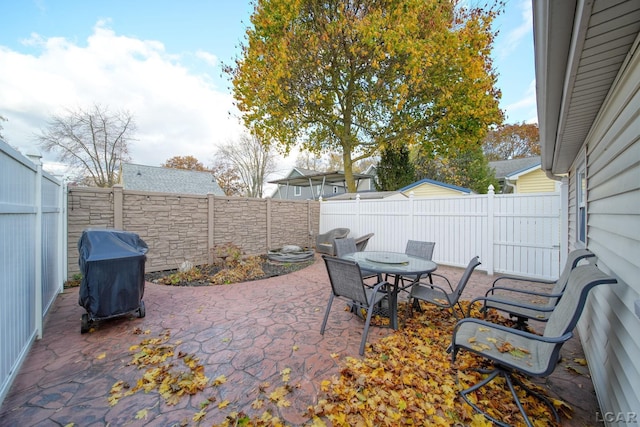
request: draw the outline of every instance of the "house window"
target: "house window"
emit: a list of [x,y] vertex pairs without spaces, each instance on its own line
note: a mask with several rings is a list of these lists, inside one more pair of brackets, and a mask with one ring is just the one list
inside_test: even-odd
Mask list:
[[301,189],[303,189],[299,186],[294,186],[294,196],[298,197],[301,196],[302,192]]
[[577,168],[576,192],[577,218],[576,217],[577,229],[577,240],[586,245],[587,215],[586,197],[587,187],[586,171],[584,163]]
[[333,194],[337,194],[338,192],[338,188],[337,186],[333,186]]

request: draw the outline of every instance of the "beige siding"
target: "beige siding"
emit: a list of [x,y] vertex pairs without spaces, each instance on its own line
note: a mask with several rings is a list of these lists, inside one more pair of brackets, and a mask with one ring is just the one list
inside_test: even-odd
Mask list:
[[551,192],[556,191],[556,181],[549,179],[543,171],[539,168],[529,173],[520,176],[516,182],[516,193],[528,193]]
[[[640,323],[634,312],[634,301],[640,299],[640,191],[640,60],[637,54],[630,61],[624,73],[612,90],[586,142],[587,152],[587,245],[598,257],[598,264],[605,271],[619,278],[620,285],[596,288],[592,293],[578,327],[602,412],[620,413],[637,412],[640,408]],[[575,245],[575,171],[578,159],[572,171],[569,212],[570,216],[570,245]]]
[[407,196],[409,196],[410,192],[413,192],[415,197],[438,197],[459,196],[464,194],[459,191],[437,185],[435,185],[428,183],[423,183],[403,193]]

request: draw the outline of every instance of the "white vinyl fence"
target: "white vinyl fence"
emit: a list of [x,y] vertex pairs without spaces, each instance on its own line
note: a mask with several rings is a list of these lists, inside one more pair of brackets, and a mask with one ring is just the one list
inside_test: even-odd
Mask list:
[[0,140],[0,405],[6,395],[35,338],[41,338],[43,319],[58,293],[62,292],[66,271],[66,255],[63,184],[51,175],[43,172],[38,156],[30,160]]
[[337,227],[346,227],[351,230],[350,237],[356,237],[369,233],[374,233],[365,250],[383,250],[403,252],[408,239],[436,242],[433,258],[437,264],[465,267],[471,258],[478,255],[483,265],[479,266],[489,274],[500,273],[546,279],[558,279],[561,260],[560,239],[561,193],[548,193],[495,195],[491,188],[489,194],[438,198],[377,199],[322,201],[320,213],[320,234]]

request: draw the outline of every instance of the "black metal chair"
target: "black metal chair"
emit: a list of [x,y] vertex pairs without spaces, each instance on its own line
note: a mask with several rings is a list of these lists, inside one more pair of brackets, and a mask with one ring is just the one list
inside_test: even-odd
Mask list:
[[364,330],[360,347],[359,354],[363,355],[369,328],[374,310],[375,306],[384,299],[388,299],[388,294],[382,290],[388,283],[384,281],[379,282],[372,288],[365,285],[359,265],[355,262],[329,256],[323,255],[331,286],[331,292],[327,307],[321,327],[320,333],[324,334],[325,329],[334,298],[338,297],[345,298],[353,304],[356,310],[366,309],[367,313],[365,321]]
[[419,309],[419,301],[424,301],[441,307],[450,308],[457,319],[458,317],[454,306],[457,305],[464,316],[464,310],[460,304],[459,299],[471,276],[475,268],[481,264],[477,255],[470,260],[458,284],[454,290],[449,280],[444,276],[434,273],[431,275],[444,279],[448,285],[449,289],[437,285],[432,283],[420,282],[414,283],[411,287],[408,306],[411,308],[415,307]]
[[565,292],[552,312],[546,325],[542,336],[479,319],[467,318],[459,321],[454,328],[452,343],[448,351],[452,351],[452,365],[454,367],[457,353],[462,349],[472,352],[492,362],[493,368],[489,370],[481,369],[476,370],[488,375],[482,381],[460,392],[464,400],[477,411],[499,426],[509,426],[502,421],[497,419],[481,409],[476,402],[483,401],[480,397],[471,400],[468,395],[477,391],[498,377],[503,377],[527,426],[533,426],[514,387],[514,382],[529,394],[536,397],[549,406],[558,424],[560,419],[552,403],[544,396],[528,388],[516,377],[519,375],[545,377],[552,373],[558,363],[562,345],[573,336],[572,331],[577,323],[583,310],[588,293],[596,285],[617,283],[616,279],[606,275],[593,264],[578,266],[571,270]]
[[[490,308],[506,313],[516,319],[518,329],[526,330],[528,319],[544,322],[548,320],[564,291],[571,271],[584,259],[595,260],[595,255],[587,249],[578,249],[569,253],[565,266],[557,281],[551,281],[510,276],[502,276],[497,278],[484,296],[473,299],[469,306],[469,314],[475,303],[482,302],[480,310],[485,315]],[[548,288],[545,290],[533,290],[535,286]]]

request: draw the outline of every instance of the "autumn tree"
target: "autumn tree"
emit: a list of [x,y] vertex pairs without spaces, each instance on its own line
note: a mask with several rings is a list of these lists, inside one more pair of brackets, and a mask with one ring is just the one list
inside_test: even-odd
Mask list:
[[489,185],[499,186],[493,171],[489,165],[480,144],[466,146],[456,152],[450,152],[445,156],[423,151],[416,154],[414,161],[417,180],[426,178],[470,189],[479,194],[487,193]]
[[498,127],[488,133],[484,141],[483,147],[485,154],[490,161],[522,158],[540,155],[539,129],[538,124],[515,123],[517,124],[506,124]]
[[246,193],[246,189],[241,180],[240,175],[235,166],[225,159],[216,158],[211,165],[209,170],[211,171],[218,184],[225,194],[227,196],[240,196]]
[[410,161],[410,155],[408,147],[405,145],[397,147],[391,146],[383,149],[376,171],[375,187],[379,191],[394,191],[413,183],[415,180],[415,169],[413,165]]
[[498,105],[500,94],[495,87],[496,77],[490,55],[495,34],[491,31],[491,23],[499,10],[462,7],[457,1],[416,0],[326,0],[258,0],[255,6],[240,56],[233,65],[224,67],[233,84],[233,93],[245,123],[253,132],[273,138],[285,151],[296,145],[313,152],[340,152],[349,192],[354,192],[353,162],[372,156],[388,146],[421,144],[436,152],[449,145],[464,145],[467,138],[483,140],[488,127],[503,120]]
[[134,118],[131,113],[123,110],[117,111],[110,111],[108,107],[95,104],[89,108],[66,109],[66,114],[60,115],[53,115],[48,123],[48,127],[35,137],[43,149],[57,153],[59,160],[78,170],[98,187],[110,187],[118,182],[118,174],[121,162],[129,160],[128,151],[136,129]]
[[207,169],[196,157],[189,155],[187,156],[175,156],[169,159],[161,165],[161,167],[168,168],[189,170],[198,171],[207,171]]
[[276,158],[273,150],[268,143],[264,142],[255,135],[244,134],[235,142],[229,143],[219,148],[216,157],[227,162],[232,165],[240,176],[240,180],[246,192],[246,197],[256,197],[260,198],[263,196],[264,184],[267,176],[275,171],[276,165]]

